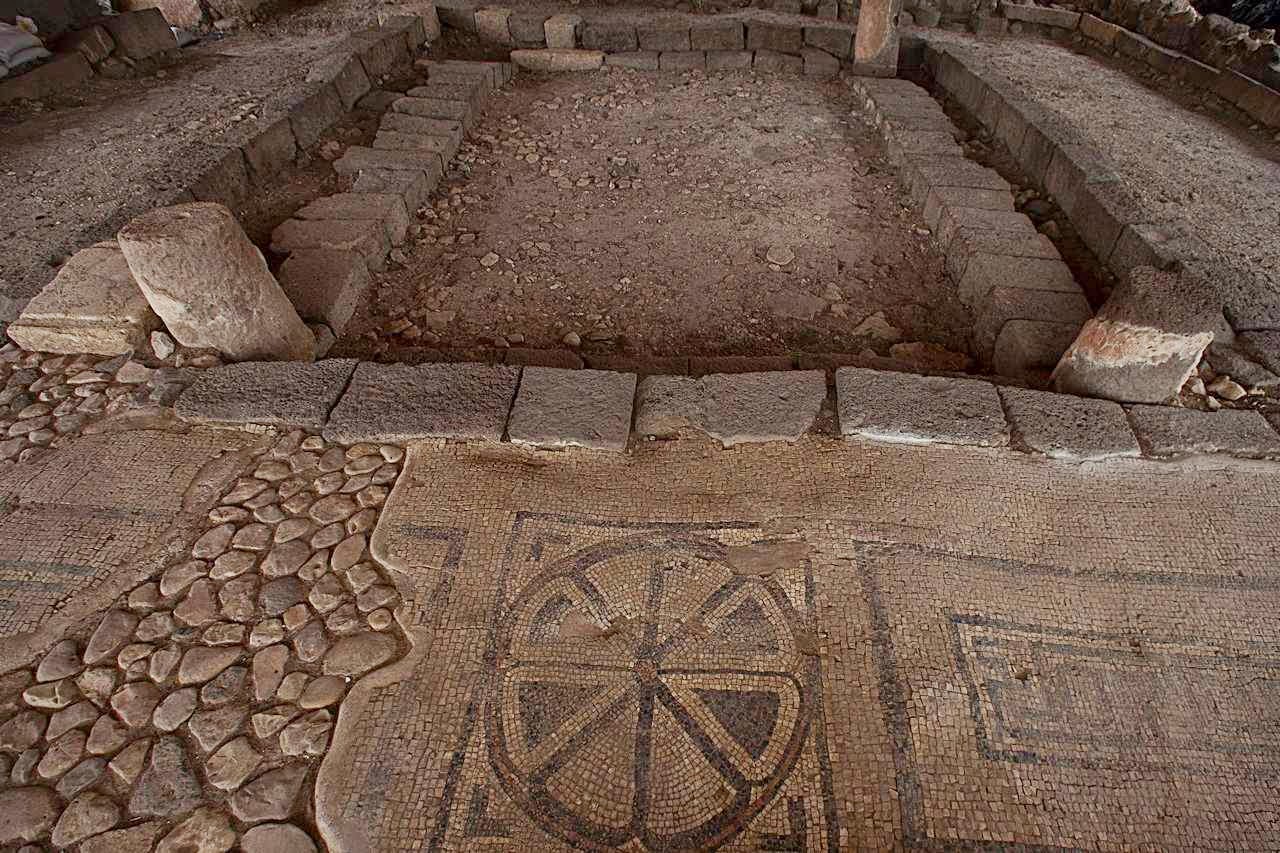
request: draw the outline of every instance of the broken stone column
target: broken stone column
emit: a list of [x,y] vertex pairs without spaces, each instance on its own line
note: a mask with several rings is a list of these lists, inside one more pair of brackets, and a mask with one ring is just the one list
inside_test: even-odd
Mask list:
[[892,77],[897,76],[900,37],[898,28],[899,18],[902,8],[902,0],[864,0],[860,8],[854,47],[854,72],[865,76]]
[[200,202],[156,209],[133,220],[118,234],[119,245],[138,284],[155,312],[161,317],[174,337],[185,346],[215,348],[232,361],[263,360],[311,360],[314,356],[314,338],[271,273],[263,257],[225,206],[215,203]]
[[1094,318],[1088,320],[1053,372],[1053,385],[1059,392],[1136,403],[1163,403],[1176,396],[1198,366],[1204,351],[1217,336],[1228,340],[1232,335],[1211,288],[1187,272],[1162,271],[1152,267],[1135,267]]

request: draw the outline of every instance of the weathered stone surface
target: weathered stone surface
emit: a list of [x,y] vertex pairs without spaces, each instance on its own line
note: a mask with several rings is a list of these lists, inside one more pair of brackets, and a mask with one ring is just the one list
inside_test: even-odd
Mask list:
[[605,55],[606,65],[635,70],[643,70],[656,71],[659,67],[659,60],[657,52],[647,51],[633,51]]
[[55,779],[65,773],[81,760],[87,738],[82,731],[70,731],[51,743],[36,766],[36,773],[43,779]]
[[236,817],[248,824],[271,820],[277,821],[287,819],[292,811],[293,804],[307,772],[307,764],[297,763],[286,765],[262,774],[243,787],[230,799],[230,807]]
[[155,707],[163,697],[160,691],[155,685],[145,682],[130,682],[111,697],[111,706],[122,721],[131,728],[136,728],[147,724]]
[[176,729],[189,718],[194,711],[197,703],[197,691],[193,688],[186,688],[170,694],[164,698],[156,708],[153,714],[153,723],[159,731],[170,732]]
[[860,7],[854,47],[854,68],[857,73],[879,77],[893,77],[897,75],[900,39],[898,20],[902,7],[902,0],[867,0]]
[[1136,405],[1129,410],[1131,420],[1144,448],[1154,455],[1165,456],[1198,453],[1224,453],[1248,457],[1280,455],[1280,436],[1259,412],[1223,409],[1217,412],[1202,412],[1168,406]]
[[295,218],[303,220],[372,220],[381,224],[388,240],[393,245],[402,245],[409,225],[409,216],[401,197],[394,194],[354,193],[342,193],[316,199],[294,213]]
[[981,362],[990,363],[994,353],[997,340],[1006,323],[1012,320],[1034,320],[1072,325],[1077,331],[1093,314],[1082,292],[1056,292],[1001,286],[995,286],[974,308],[975,323],[971,335],[973,352]]
[[819,49],[837,58],[846,59],[852,57],[853,37],[853,30],[847,27],[836,24],[817,24],[804,26],[803,31],[804,44]]
[[29,710],[20,712],[0,726],[0,750],[8,750],[14,752],[20,752],[32,746],[39,741],[46,727],[46,717],[37,711]]
[[54,740],[67,731],[76,728],[86,727],[98,718],[98,712],[96,707],[93,703],[86,701],[80,701],[54,713],[50,719],[45,735],[46,740]]
[[659,20],[638,24],[636,28],[639,49],[643,51],[691,51],[689,26],[673,21]]
[[332,727],[332,716],[328,710],[321,709],[289,723],[280,733],[279,740],[281,751],[290,756],[305,755],[318,756],[323,754],[328,741],[329,733]]
[[304,830],[292,824],[282,823],[268,823],[255,826],[249,829],[241,839],[240,848],[245,853],[313,853],[317,849],[314,843]]
[[63,679],[56,682],[51,682],[34,685],[23,691],[23,700],[29,705],[36,708],[51,709],[62,709],[78,699],[80,695],[75,682],[70,679]]
[[524,369],[519,391],[511,413],[508,431],[511,441],[543,448],[558,448],[573,446],[620,451],[626,448],[636,387],[636,375],[620,372],[529,367]]
[[803,29],[797,25],[760,20],[747,21],[746,49],[751,50],[764,50],[798,55],[803,45]]
[[701,51],[663,51],[659,56],[659,69],[665,71],[684,71],[705,68],[705,54]]
[[326,131],[342,117],[346,109],[336,87],[332,84],[324,83],[313,87],[292,104],[289,110],[289,122],[298,148],[308,149],[315,145]]
[[86,840],[81,846],[82,853],[149,853],[161,828],[160,822],[148,822],[134,826],[102,833]]
[[223,853],[231,848],[235,842],[235,833],[227,817],[208,807],[199,809],[178,825],[161,840],[156,849],[156,853]]
[[[391,247],[384,228],[377,220],[313,220],[289,219],[272,231],[271,244],[272,251],[283,254],[316,249],[335,251],[353,252],[362,258],[370,270],[381,270],[385,265],[385,259]],[[396,154],[402,152],[382,152]]]
[[719,51],[743,51],[745,47],[745,31],[741,21],[721,18],[710,18],[703,20],[695,20],[690,27],[690,48],[694,50]]
[[119,52],[133,60],[144,59],[177,47],[176,39],[159,9],[151,8],[103,18],[101,22],[111,35]]
[[154,210],[133,220],[119,233],[120,244],[132,272],[153,308],[179,342],[187,346],[216,348],[232,360],[310,360],[314,354],[314,338],[268,270],[261,252],[252,244],[227,207],[211,203],[196,203]]
[[52,790],[41,787],[18,787],[0,791],[0,844],[13,844],[26,841],[35,841],[43,837],[50,829],[59,816],[60,802]]
[[111,799],[98,793],[90,792],[79,796],[68,805],[52,830],[51,841],[56,847],[63,848],[69,847],[89,837],[110,829],[120,820],[120,809]]
[[357,677],[384,664],[395,656],[397,647],[394,639],[387,635],[374,632],[367,632],[339,639],[324,657],[323,670],[326,675]]
[[79,650],[74,640],[64,640],[54,645],[41,661],[36,672],[37,681],[44,682],[65,678],[79,673],[84,666],[81,660]]
[[128,744],[107,766],[114,776],[127,786],[131,786],[142,770],[150,745],[150,740],[144,739]]
[[1014,319],[1005,323],[996,339],[992,356],[992,364],[996,372],[1002,376],[1032,378],[1042,378],[1048,375],[1079,334],[1081,327],[1080,323],[1062,323],[1053,321]]
[[511,61],[516,65],[530,71],[550,73],[597,70],[604,64],[605,52],[598,50],[546,49],[548,50],[512,50]]
[[358,57],[349,55],[338,55],[319,63],[308,72],[307,82],[331,83],[341,100],[344,110],[351,110],[357,101],[371,89],[372,84]]
[[127,737],[127,728],[108,714],[104,714],[97,719],[90,730],[86,744],[87,751],[96,755],[106,755],[114,752],[123,745]]
[[570,14],[558,14],[548,18],[544,25],[544,34],[547,48],[558,50],[573,50],[577,45],[577,39],[583,25],[581,16]]
[[242,652],[237,648],[214,648],[197,646],[187,650],[179,666],[178,681],[184,685],[201,684],[212,679],[237,660]]
[[837,400],[841,434],[894,443],[1002,446],[1008,443],[1008,433],[1000,401],[994,386],[982,381],[887,372],[864,368],[844,367],[836,371]]
[[838,59],[823,50],[811,47],[804,47],[801,52],[803,63],[803,72],[806,76],[821,79],[832,79],[840,72],[840,63]]
[[343,677],[327,675],[311,680],[303,691],[298,700],[299,707],[309,710],[328,707],[339,702],[345,693],[347,684]]
[[803,60],[801,56],[779,51],[767,50],[754,50],[753,67],[760,71],[776,73],[794,74],[798,75],[803,73]]
[[190,811],[200,803],[201,797],[200,785],[192,774],[181,741],[171,735],[159,739],[152,750],[146,768],[141,775],[129,803],[129,812],[135,816],[171,817]]
[[752,51],[738,50],[712,50],[706,52],[706,66],[708,71],[723,70],[739,70],[748,69],[752,67],[754,57]]
[[100,244],[78,252],[60,268],[53,281],[28,302],[18,319],[7,328],[8,336],[28,350],[61,353],[87,352],[112,355],[144,348],[148,334],[161,324],[135,280],[121,251],[115,244]]
[[206,766],[209,783],[223,790],[236,790],[260,764],[262,757],[253,747],[248,738],[240,737],[224,745],[208,759]]
[[811,427],[826,396],[825,374],[819,370],[757,373],[715,374],[697,378],[674,376],[654,376],[641,379],[637,393],[635,428],[639,436],[672,437],[683,427],[698,428],[727,446],[764,441],[795,441]]
[[1054,372],[1055,389],[1063,392],[1127,402],[1158,403],[1175,397],[1198,364],[1205,350],[1225,324],[1220,305],[1198,277],[1144,267],[1135,268],[1093,319],[1085,323],[1077,339],[1065,353]]
[[241,425],[250,424],[321,429],[356,367],[356,361],[348,359],[331,359],[308,364],[265,362],[250,362],[224,366],[202,371],[175,403],[175,413],[184,420],[197,423]]
[[107,765],[106,759],[97,757],[91,757],[83,760],[78,763],[60,779],[55,790],[65,799],[72,799],[96,783],[102,777]]
[[1016,437],[1029,448],[1052,458],[1080,461],[1094,461],[1118,456],[1129,457],[1140,455],[1140,450],[1123,408],[1115,402],[1009,387],[999,388],[999,393]]
[[519,368],[469,364],[382,365],[365,362],[358,366],[348,389],[331,413],[324,435],[328,440],[345,443],[368,441],[398,443],[423,437],[501,439],[519,375]]
[[[636,50],[638,46],[636,26],[622,21],[587,21],[582,33],[582,46],[589,50],[610,53]],[[513,62],[516,61],[513,54]]]

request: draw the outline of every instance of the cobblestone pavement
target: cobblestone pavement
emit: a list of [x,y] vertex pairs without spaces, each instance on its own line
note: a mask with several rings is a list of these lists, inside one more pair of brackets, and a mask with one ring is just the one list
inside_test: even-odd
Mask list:
[[1277,730],[1275,478],[1265,467],[1123,463],[1071,466],[958,448],[890,448],[809,438],[792,447],[773,445],[721,451],[688,439],[644,445],[630,457],[416,445],[372,546],[393,568],[414,648],[406,659],[362,682],[345,704],[339,738],[320,775],[316,816],[332,845],[352,849],[830,850],[912,848],[1268,849],[1280,841]]

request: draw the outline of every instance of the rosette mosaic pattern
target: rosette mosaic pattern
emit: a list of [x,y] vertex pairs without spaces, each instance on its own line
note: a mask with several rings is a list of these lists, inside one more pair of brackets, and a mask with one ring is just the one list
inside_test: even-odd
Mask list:
[[117,599],[97,622],[57,643],[29,666],[0,675],[0,845],[42,844],[87,851],[156,850],[317,850],[311,803],[316,767],[329,745],[337,709],[357,678],[405,654],[408,642],[391,614],[400,601],[394,585],[370,556],[367,543],[404,458],[402,448],[374,443],[342,447],[295,431],[276,440],[222,496],[187,554]]

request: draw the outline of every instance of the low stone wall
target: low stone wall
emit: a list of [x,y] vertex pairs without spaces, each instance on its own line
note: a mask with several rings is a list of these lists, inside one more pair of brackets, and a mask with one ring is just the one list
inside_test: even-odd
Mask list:
[[389,365],[333,359],[315,364],[246,363],[207,370],[176,402],[177,415],[190,422],[249,428],[298,426],[320,431],[328,441],[402,443],[423,439],[508,441],[536,448],[578,447],[619,452],[635,441],[669,438],[690,429],[706,433],[726,445],[793,440],[830,422],[821,412],[835,410],[842,436],[880,442],[983,446],[1076,461],[1123,457],[1167,458],[1197,453],[1280,460],[1280,417],[1241,410],[1206,413],[1164,406],[1134,406],[998,385],[977,379],[917,375],[853,367],[836,369],[834,403],[828,399],[827,375],[818,370],[640,378],[625,372],[463,364]]

